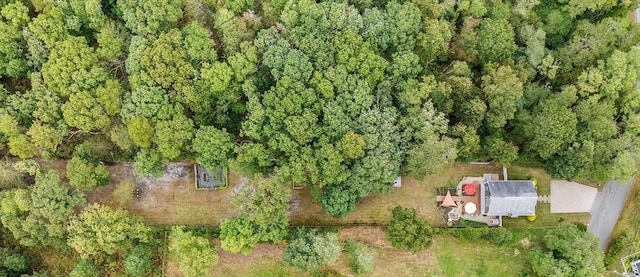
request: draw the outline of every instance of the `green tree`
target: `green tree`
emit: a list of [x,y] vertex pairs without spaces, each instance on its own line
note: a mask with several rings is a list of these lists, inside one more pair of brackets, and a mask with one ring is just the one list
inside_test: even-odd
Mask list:
[[516,102],[523,96],[523,86],[522,82],[511,67],[507,66],[501,66],[496,69],[492,70],[482,77],[482,91],[486,99],[488,106],[485,121],[487,127],[499,129],[503,127],[509,120],[513,119],[516,111]]
[[294,267],[302,271],[308,272],[312,272],[316,271],[318,267],[332,262],[336,260],[342,251],[342,247],[335,233],[316,234],[315,230],[311,229],[299,229],[296,233],[294,238],[285,248],[283,256],[283,264]]
[[512,25],[505,19],[497,19],[487,18],[482,21],[477,30],[478,54],[478,58],[482,63],[495,62],[500,63],[507,59],[511,58],[517,47],[515,43],[515,36]]
[[598,239],[592,234],[579,229],[575,224],[567,223],[563,223],[557,227],[548,231],[543,240],[542,247],[530,252],[529,260],[535,273],[541,276],[602,276],[605,270],[603,262],[604,255],[599,248]]
[[226,251],[233,253],[241,253],[244,255],[248,255],[260,240],[260,235],[258,232],[258,226],[250,220],[246,214],[242,214],[230,220],[223,219],[220,224],[220,232],[221,248]]
[[183,15],[183,2],[178,0],[144,2],[132,0],[117,0],[117,6],[122,13],[122,17],[125,22],[125,26],[134,33],[140,35],[152,35],[171,28],[175,26],[177,22]]
[[131,119],[127,124],[127,128],[129,136],[134,143],[138,146],[145,148],[150,146],[153,138],[153,132],[154,132],[153,128],[146,117],[136,116]]
[[0,200],[2,211],[0,218],[3,224],[20,244],[31,247],[44,246],[51,246],[61,249],[67,248],[66,241],[67,236],[66,225],[76,206],[85,202],[84,196],[66,187],[61,181],[57,172],[51,170],[37,174],[34,185],[28,189],[16,189],[6,192]]
[[158,151],[162,156],[164,161],[170,161],[179,157],[183,152],[193,137],[194,135],[193,125],[194,125],[192,120],[181,114],[177,114],[170,120],[164,120],[157,123],[155,127],[155,134],[153,140],[157,146]]
[[136,243],[148,241],[150,229],[138,219],[121,210],[113,210],[107,206],[96,204],[92,204],[86,208],[78,215],[72,217],[67,228],[69,235],[67,243],[83,257],[95,256],[107,254],[112,255],[118,251],[128,249]]
[[518,153],[519,148],[511,142],[506,141],[502,138],[498,136],[493,136],[486,138],[483,144],[483,148],[489,157],[492,158],[495,163],[500,166],[507,166],[517,159]]
[[[91,85],[97,83],[96,77],[103,78],[107,76],[99,76],[98,68],[93,67],[97,62],[97,56],[92,48],[89,47],[85,38],[69,36],[63,41],[57,42],[51,50],[48,61],[42,65],[42,76],[47,87],[61,97],[68,97],[71,93],[80,91],[80,89],[90,89]],[[85,82],[80,81],[85,80]]]
[[432,243],[433,233],[431,226],[427,220],[417,215],[415,209],[411,208],[405,208],[397,205],[392,211],[392,216],[387,229],[387,236],[392,245],[397,248],[409,250],[415,253],[428,247]]
[[36,155],[37,151],[34,145],[31,143],[26,135],[20,134],[22,135],[13,136],[8,138],[9,152],[10,154],[17,156],[22,159],[30,158]]
[[182,28],[181,32],[183,39],[184,47],[187,51],[190,60],[193,66],[198,68],[205,63],[211,63],[217,60],[217,55],[215,43],[211,37],[211,33],[197,21],[193,21]]
[[86,91],[82,91],[74,94],[69,97],[69,101],[62,106],[63,115],[66,123],[70,126],[79,128],[80,130],[91,131],[105,129],[111,122],[109,117],[104,110],[102,106],[98,103],[98,99],[91,93]]
[[224,130],[219,130],[212,126],[201,126],[198,131],[197,131],[193,140],[193,148],[197,155],[196,158],[197,162],[207,169],[212,171],[217,169],[219,167],[226,167],[230,158],[232,157],[233,149],[235,145],[234,138]]
[[134,159],[134,175],[141,177],[145,177],[149,175],[156,177],[161,176],[164,169],[161,154],[157,150],[148,148],[144,148],[139,150]]
[[184,226],[172,226],[171,233],[169,239],[169,253],[177,260],[179,269],[183,273],[185,277],[189,277],[206,276],[210,274],[211,265],[217,263],[218,258],[217,249],[205,238],[194,235],[188,231],[184,231]]
[[69,180],[69,184],[74,187],[85,191],[89,191],[98,186],[103,186],[107,185],[110,179],[110,175],[105,166],[92,163],[77,156],[75,156],[66,164],[67,176]]

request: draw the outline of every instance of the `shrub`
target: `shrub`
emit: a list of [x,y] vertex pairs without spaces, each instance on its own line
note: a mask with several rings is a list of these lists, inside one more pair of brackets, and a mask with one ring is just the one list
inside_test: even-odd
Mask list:
[[491,240],[494,244],[499,245],[503,245],[513,240],[513,233],[505,228],[500,227],[498,228],[492,228],[488,229],[487,238]]
[[453,235],[457,238],[464,242],[473,241],[477,240],[485,236],[489,233],[489,228],[485,226],[486,227],[478,228],[461,228],[454,230]]
[[336,260],[340,254],[342,248],[335,233],[317,234],[315,230],[311,230],[299,229],[294,238],[286,247],[283,256],[283,263],[288,266],[291,266],[306,272],[316,271],[318,267],[327,264]]
[[144,244],[137,244],[124,258],[124,264],[125,274],[132,277],[139,276],[148,276],[152,268],[151,259],[151,251],[150,247]]
[[100,272],[99,270],[91,259],[83,259],[75,265],[72,271],[70,272],[69,277],[98,277],[100,276]]
[[130,180],[125,180],[117,185],[111,195],[112,200],[117,206],[121,208],[127,206],[133,202],[134,198],[134,190],[136,189],[136,185]]
[[97,165],[76,156],[74,156],[67,164],[66,168],[67,170],[67,176],[70,185],[79,189],[87,191],[91,190],[97,186],[103,186],[107,185],[110,179],[109,173],[103,165]]
[[392,218],[388,225],[387,232],[388,239],[394,247],[401,249],[405,249],[416,252],[426,248],[431,244],[433,236],[433,231],[429,223],[426,219],[417,216],[415,208],[405,208],[398,206],[392,210]]
[[0,189],[8,189],[26,187],[23,179],[23,174],[13,168],[9,162],[3,161],[0,164]]
[[361,243],[357,242],[353,240],[349,240],[347,243],[345,248],[350,257],[349,265],[351,269],[354,273],[359,275],[367,273],[373,270],[374,264],[374,253],[365,245]]

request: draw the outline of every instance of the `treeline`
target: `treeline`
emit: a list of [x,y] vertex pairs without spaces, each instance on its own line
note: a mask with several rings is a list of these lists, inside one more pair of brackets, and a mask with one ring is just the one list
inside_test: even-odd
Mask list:
[[0,75],[2,82],[0,101],[0,141],[5,153],[19,158],[72,159],[71,166],[81,178],[69,182],[85,191],[109,181],[99,161],[134,159],[137,175],[158,174],[166,162],[184,159],[196,160],[209,168],[228,166],[249,175],[277,173],[282,182],[308,185],[328,213],[339,218],[349,214],[362,198],[374,192],[387,192],[396,176],[410,174],[419,178],[442,171],[456,160],[492,160],[498,164],[527,163],[543,165],[552,175],[568,179],[586,178],[598,181],[629,177],[637,170],[640,97],[635,89],[640,63],[636,46],[640,40],[640,28],[626,17],[636,4],[629,1],[448,0],[378,1],[290,1],[196,0],[136,1],[132,0],[4,1],[0,2]]

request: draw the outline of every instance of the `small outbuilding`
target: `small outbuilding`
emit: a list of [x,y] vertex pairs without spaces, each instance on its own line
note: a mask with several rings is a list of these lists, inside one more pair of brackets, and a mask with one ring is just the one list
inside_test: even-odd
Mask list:
[[204,190],[205,189],[210,190],[219,188],[223,188],[227,186],[227,182],[226,173],[223,167],[219,167],[212,171],[209,171],[203,167],[199,164],[194,164],[195,185],[196,189]]
[[489,180],[480,185],[481,214],[487,216],[505,216],[514,217],[535,215],[536,206],[538,197],[534,183],[529,180],[510,180],[506,181],[496,180]]

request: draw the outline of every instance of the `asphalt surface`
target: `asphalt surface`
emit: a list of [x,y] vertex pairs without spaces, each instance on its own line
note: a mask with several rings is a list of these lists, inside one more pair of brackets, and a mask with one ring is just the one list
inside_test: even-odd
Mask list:
[[633,178],[624,184],[613,180],[606,183],[603,190],[597,193],[591,212],[591,219],[588,225],[587,230],[600,238],[600,248],[604,250],[605,247],[622,210],[627,195],[630,190]]

